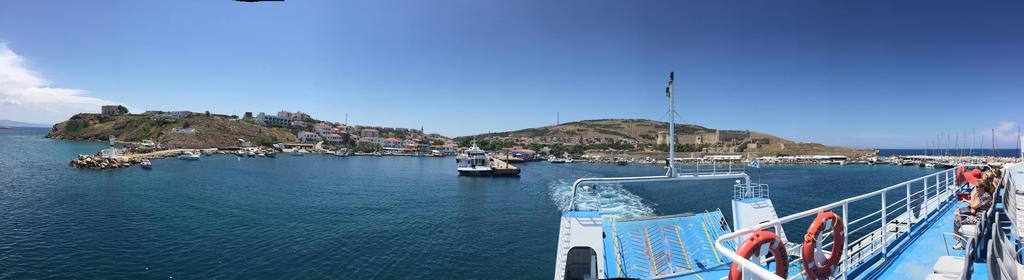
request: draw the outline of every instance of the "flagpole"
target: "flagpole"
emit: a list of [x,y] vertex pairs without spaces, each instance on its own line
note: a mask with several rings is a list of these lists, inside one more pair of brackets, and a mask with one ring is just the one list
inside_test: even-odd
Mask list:
[[757,175],[758,179],[757,180],[759,186],[761,183],[760,165],[760,163],[758,163],[757,168]]
[[666,94],[669,99],[669,115],[670,119],[669,134],[669,170],[670,174],[669,176],[673,178],[677,176],[677,172],[675,170],[675,146],[674,119],[675,115],[674,104],[674,72],[670,72],[670,79],[668,85],[666,89]]

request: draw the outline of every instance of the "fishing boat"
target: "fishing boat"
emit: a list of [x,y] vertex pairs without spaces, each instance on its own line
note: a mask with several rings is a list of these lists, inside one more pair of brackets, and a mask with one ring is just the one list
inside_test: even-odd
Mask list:
[[273,151],[272,151],[265,153],[265,156],[268,157],[272,158],[276,158],[277,152]]
[[462,152],[459,156],[456,157],[457,166],[457,170],[460,176],[489,176],[493,174],[490,157],[486,152],[478,147],[474,141],[471,147]]
[[179,154],[178,159],[187,160],[198,160],[201,158],[200,153],[193,151],[189,150],[184,152],[180,155]]
[[[685,170],[669,160],[666,174],[657,176],[577,179],[572,186],[572,195],[560,219],[554,279],[901,279],[1023,279],[1024,267],[1020,262],[1024,236],[1024,170],[1024,162],[1002,166],[1003,179],[993,195],[993,205],[983,212],[978,223],[964,225],[958,234],[950,233],[954,215],[966,204],[957,198],[965,194],[981,173],[966,170],[1000,167],[960,165],[859,195],[816,206],[798,205],[804,209],[780,218],[776,213],[768,185],[752,182],[743,167]],[[734,180],[730,223],[719,209],[686,209],[688,213],[622,218],[606,214],[592,200],[603,196],[595,193],[605,188],[618,188],[635,183],[697,181],[703,180]],[[674,140],[674,121],[670,121],[670,141]],[[671,109],[672,92],[670,77],[669,100]],[[669,157],[674,159],[674,149],[670,148]],[[683,196],[693,193],[681,191]]]
[[143,159],[140,164],[143,169],[152,169],[152,163],[147,159]]

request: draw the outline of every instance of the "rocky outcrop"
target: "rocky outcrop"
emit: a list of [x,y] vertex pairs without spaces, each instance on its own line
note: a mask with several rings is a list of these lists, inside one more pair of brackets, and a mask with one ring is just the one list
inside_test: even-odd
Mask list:
[[78,168],[99,169],[108,169],[125,168],[131,166],[142,161],[138,159],[126,160],[116,158],[110,158],[94,155],[80,155],[68,163],[70,166]]

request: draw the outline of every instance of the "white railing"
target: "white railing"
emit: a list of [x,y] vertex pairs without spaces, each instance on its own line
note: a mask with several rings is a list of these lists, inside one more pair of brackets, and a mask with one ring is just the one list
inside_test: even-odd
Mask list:
[[571,210],[580,210],[577,206],[576,201],[579,194],[579,190],[584,184],[591,185],[617,183],[631,183],[648,182],[671,181],[700,180],[725,179],[742,179],[746,183],[750,183],[750,178],[744,171],[743,164],[732,163],[725,165],[714,164],[709,167],[705,165],[703,170],[700,169],[701,165],[691,166],[693,170],[683,165],[676,165],[675,176],[672,176],[672,170],[668,170],[665,175],[655,176],[621,177],[597,178],[582,178],[575,181],[572,187],[573,191],[569,206]]
[[747,166],[745,162],[737,160],[712,160],[708,159],[694,160],[677,160],[676,171],[681,175],[706,174],[717,174],[744,173]]
[[754,183],[738,183],[734,185],[734,199],[759,198],[770,198],[769,195],[770,192],[768,184]]
[[[843,247],[844,252],[841,264],[837,267],[834,274],[837,278],[846,279],[851,270],[871,258],[881,253],[883,257],[888,257],[888,247],[899,238],[909,233],[913,225],[925,221],[949,202],[955,201],[955,168],[945,170],[907,181],[873,192],[849,198],[746,228],[724,235],[716,240],[715,247],[721,254],[738,263],[745,273],[752,273],[761,279],[783,279],[759,265],[738,255],[734,250],[723,245],[727,242],[743,243],[737,239],[763,229],[775,228],[776,232],[785,224],[799,220],[809,220],[820,212],[838,209],[845,224],[844,231],[847,241]],[[876,210],[851,220],[850,204],[872,203]],[[794,275],[790,275],[790,279],[797,278],[805,272],[800,271]],[[831,248],[831,243],[821,244],[822,248]],[[788,248],[789,251],[799,252],[800,248]],[[794,225],[798,227],[804,227],[810,225]],[[799,258],[795,263],[803,263]]]

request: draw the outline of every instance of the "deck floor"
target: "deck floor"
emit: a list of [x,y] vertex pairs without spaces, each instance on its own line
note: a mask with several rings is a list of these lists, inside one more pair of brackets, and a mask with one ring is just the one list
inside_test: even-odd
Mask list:
[[[954,210],[961,207],[961,203],[953,203],[939,213],[934,221],[930,222],[925,230],[897,254],[889,254],[894,257],[889,267],[885,269],[883,273],[879,275],[877,279],[923,279],[932,273],[933,267],[939,258],[947,255],[947,248],[949,248],[949,255],[960,256],[965,254],[965,250],[952,250],[951,246],[956,242],[943,233],[952,233],[953,217]],[[974,273],[980,275],[984,280],[986,267],[982,264],[975,264]]]
[[602,224],[605,235],[611,238],[605,238],[605,252],[606,272],[609,277],[627,277],[649,279],[656,276],[674,279],[719,279],[726,276],[729,270],[727,259],[714,250],[714,240],[730,231],[727,226],[722,226],[723,215],[718,211],[697,214],[662,217],[639,220],[619,221]]

